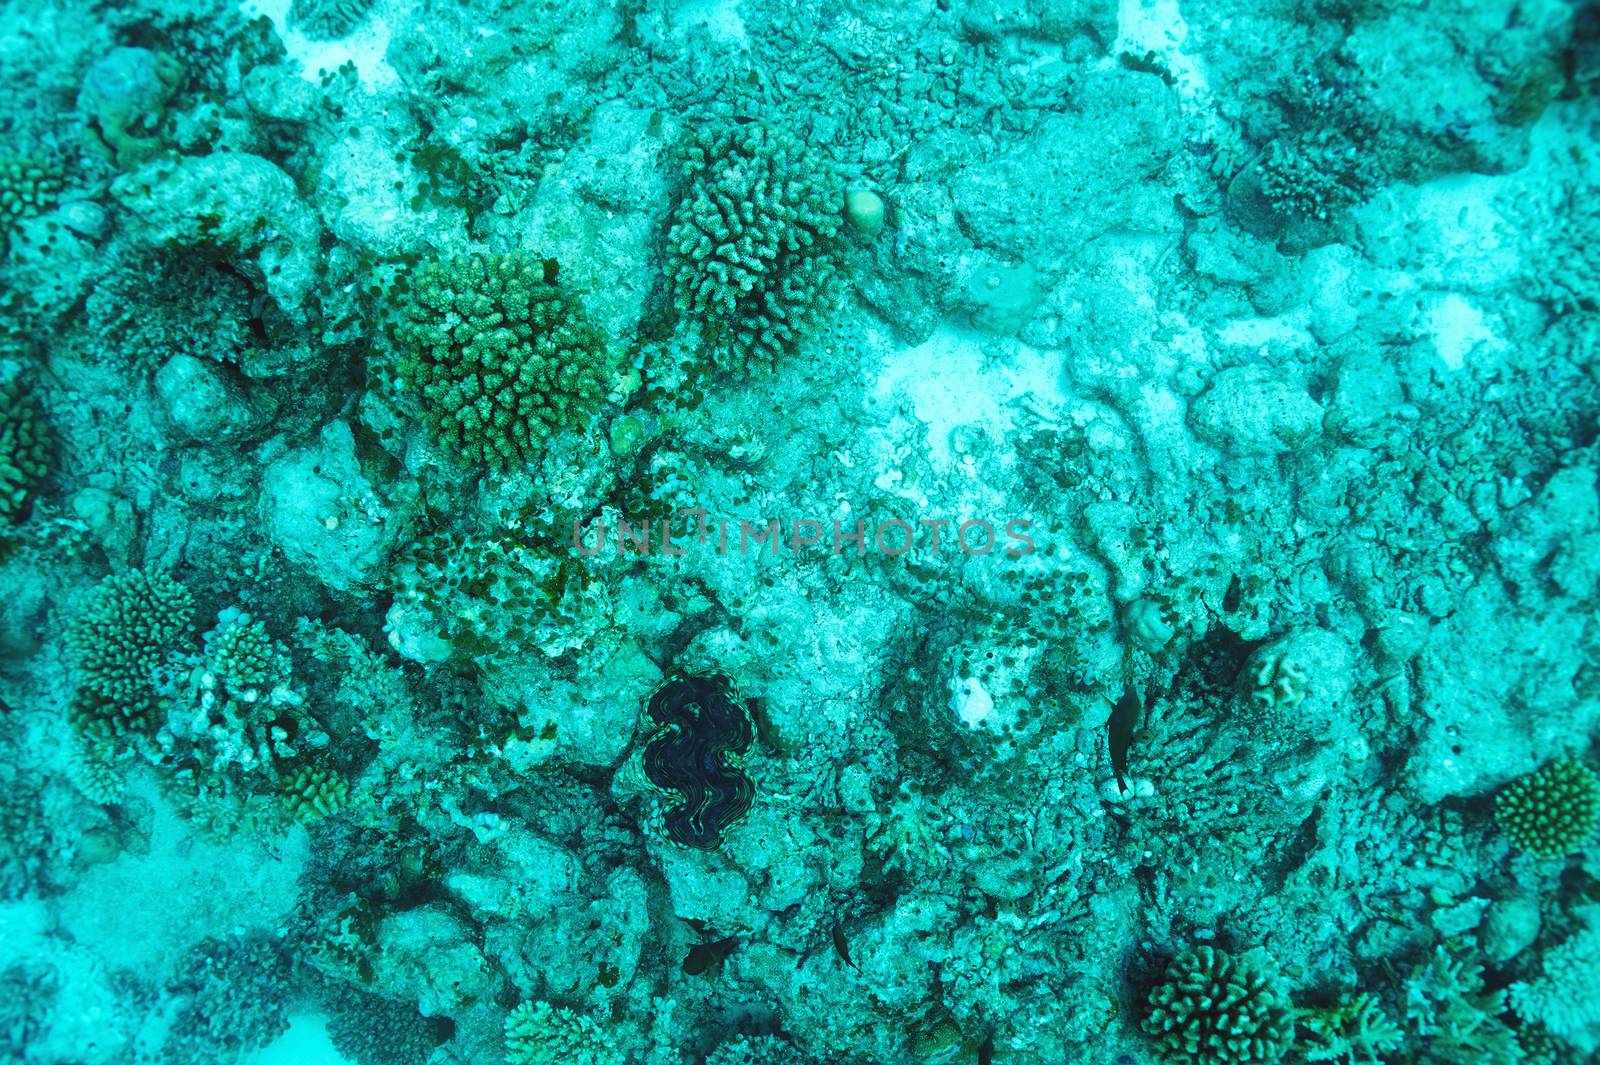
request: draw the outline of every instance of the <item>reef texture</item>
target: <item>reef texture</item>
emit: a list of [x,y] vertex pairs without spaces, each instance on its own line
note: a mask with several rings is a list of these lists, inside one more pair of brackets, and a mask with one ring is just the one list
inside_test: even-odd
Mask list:
[[398,1065],[1204,1065],[1569,1065],[1600,1053],[1600,318],[1600,14],[1590,0],[785,0],[691,3],[666,0],[12,0],[0,16],[0,1060],[43,1065]]

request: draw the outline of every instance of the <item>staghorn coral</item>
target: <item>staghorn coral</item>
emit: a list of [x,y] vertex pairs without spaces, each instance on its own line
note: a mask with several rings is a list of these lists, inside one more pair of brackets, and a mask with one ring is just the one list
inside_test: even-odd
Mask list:
[[185,586],[166,574],[141,569],[105,578],[70,623],[67,636],[69,649],[75,658],[78,686],[69,715],[78,733],[108,742],[131,734],[148,731],[155,713],[157,677],[192,630],[195,603]]
[[1253,964],[1208,946],[1187,949],[1171,962],[1162,981],[1151,990],[1143,1029],[1171,1058],[1200,1065],[1280,1061],[1290,1046],[1293,1030],[1286,999]]
[[698,320],[718,359],[739,369],[767,368],[818,327],[833,308],[843,287],[840,238],[842,189],[830,169],[789,132],[752,123],[697,131],[680,148],[678,161],[686,181],[668,232],[667,277],[677,313]]
[[26,517],[32,500],[48,469],[50,449],[43,413],[21,379],[14,377],[0,385],[0,532]]
[[665,820],[667,837],[685,846],[703,850],[716,849],[726,832],[749,812],[754,798],[754,783],[743,770],[740,756],[751,746],[754,736],[750,717],[727,676],[715,673],[671,678],[652,694],[645,713],[654,731],[645,744],[642,756],[645,775],[652,785],[671,796]]
[[1495,819],[1515,846],[1536,856],[1550,858],[1568,855],[1593,835],[1600,812],[1600,780],[1588,767],[1569,759],[1559,759],[1505,786],[1495,797]]
[[470,462],[501,470],[538,459],[551,437],[566,427],[585,427],[611,387],[614,366],[604,338],[569,294],[554,284],[552,268],[525,255],[498,255],[478,255],[425,264],[409,274],[393,335],[399,357],[398,372],[406,388],[415,394],[422,419],[434,435]]

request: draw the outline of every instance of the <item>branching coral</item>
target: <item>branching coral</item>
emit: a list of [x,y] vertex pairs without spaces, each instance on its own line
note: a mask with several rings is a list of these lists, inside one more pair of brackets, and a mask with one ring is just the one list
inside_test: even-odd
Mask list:
[[1505,1007],[1505,992],[1484,988],[1481,967],[1454,958],[1441,946],[1427,963],[1414,969],[1404,988],[1405,1018],[1408,1026],[1428,1049],[1427,1061],[1441,1065],[1512,1065],[1523,1060],[1515,1035],[1501,1017]]
[[291,816],[302,822],[308,822],[332,815],[345,807],[349,798],[349,785],[339,774],[330,769],[314,767],[302,767],[289,773],[282,782],[282,792],[285,806]]
[[1172,1058],[1200,1065],[1280,1061],[1290,1046],[1293,1030],[1286,999],[1256,966],[1207,945],[1186,950],[1171,962],[1163,980],[1151,990],[1143,1028]]
[[18,377],[0,384],[0,531],[26,517],[32,499],[47,471],[49,459],[48,436],[42,411]]
[[604,338],[569,293],[555,285],[545,264],[518,253],[500,256],[477,255],[423,265],[409,276],[395,332],[401,381],[415,394],[422,418],[435,435],[470,461],[500,470],[539,458],[551,437],[566,427],[584,428],[611,388],[614,366]]
[[116,740],[132,732],[146,732],[153,721],[158,675],[191,631],[195,606],[193,597],[184,586],[166,574],[141,569],[105,578],[69,625],[68,642],[76,660],[78,687],[71,712],[74,726],[80,733],[103,740]]
[[205,634],[202,654],[190,657],[186,682],[168,685],[166,722],[160,740],[167,753],[163,760],[180,767],[197,768],[205,776],[231,774],[235,776],[274,771],[272,767],[298,755],[305,744],[320,746],[327,741],[303,707],[304,696],[289,684],[289,661],[285,649],[268,635],[264,625],[232,607],[220,613],[217,627]]
[[1561,759],[1506,785],[1495,797],[1495,818],[1502,829],[1517,847],[1539,857],[1559,857],[1570,853],[1593,835],[1600,812],[1600,779],[1587,767],[1573,760]]
[[260,936],[235,936],[201,943],[177,969],[177,978],[171,990],[181,997],[184,1005],[173,1020],[166,1047],[171,1061],[206,1061],[237,1060],[243,1053],[266,1046],[288,1028],[285,1003],[288,974],[287,960],[271,940]]
[[0,156],[0,235],[4,234],[18,219],[43,212],[53,205],[62,187],[62,173],[60,168],[44,160],[6,154]]
[[1345,1065],[1372,1065],[1383,1060],[1384,1055],[1399,1048],[1403,1040],[1403,1032],[1383,1011],[1374,995],[1360,992],[1329,1007],[1298,1010],[1298,1024],[1303,1033],[1298,1042],[1307,1062],[1339,1062]]
[[1515,983],[1509,989],[1510,1004],[1520,1018],[1543,1026],[1552,1034],[1587,1052],[1600,1048],[1600,995],[1596,994],[1594,980],[1600,969],[1600,924],[1575,933],[1543,956],[1540,976],[1531,981]]
[[328,1013],[328,1036],[336,1050],[355,1065],[423,1065],[433,1050],[434,1042],[426,1020],[418,1014],[414,1006],[395,1002],[377,996],[352,992],[338,996]]
[[546,1002],[522,1002],[507,1015],[504,1028],[507,1065],[609,1065],[623,1061],[612,1037],[593,1020],[566,1007],[555,1007]]
[[697,131],[681,148],[678,161],[687,183],[673,214],[668,237],[667,271],[676,311],[699,321],[719,358],[753,368],[768,366],[817,328],[835,304],[843,285],[840,239],[842,188],[828,167],[793,136],[780,130],[754,124]]

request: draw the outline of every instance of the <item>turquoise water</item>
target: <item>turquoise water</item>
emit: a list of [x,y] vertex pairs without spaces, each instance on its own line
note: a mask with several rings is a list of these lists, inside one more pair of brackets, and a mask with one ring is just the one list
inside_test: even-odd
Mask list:
[[856,0],[541,0],[15,0],[0,5],[0,660],[0,1060],[36,1063],[847,1065],[1580,1064],[1600,1049],[1600,250],[1600,6],[1557,0]]

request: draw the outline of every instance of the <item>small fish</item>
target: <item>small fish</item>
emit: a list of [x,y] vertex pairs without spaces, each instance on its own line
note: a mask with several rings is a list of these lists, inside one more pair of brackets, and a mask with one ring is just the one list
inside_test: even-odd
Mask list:
[[1110,757],[1120,793],[1126,793],[1127,754],[1140,720],[1142,708],[1140,697],[1134,686],[1130,681],[1121,697],[1114,705],[1108,724]]
[[1233,575],[1223,597],[1222,604],[1223,611],[1230,614],[1238,610],[1242,597],[1242,588],[1238,575]]
[[978,1065],[991,1065],[994,1054],[994,1040],[993,1033],[989,1033],[978,1047],[977,1052]]
[[850,955],[849,946],[844,934],[842,923],[835,923],[832,928],[831,935],[833,946],[837,954],[845,963],[859,972],[859,967],[853,961]]
[[738,936],[730,936],[720,940],[699,944],[692,948],[682,964],[682,971],[690,975],[708,974],[713,977],[717,974],[725,957],[736,949],[740,941]]

